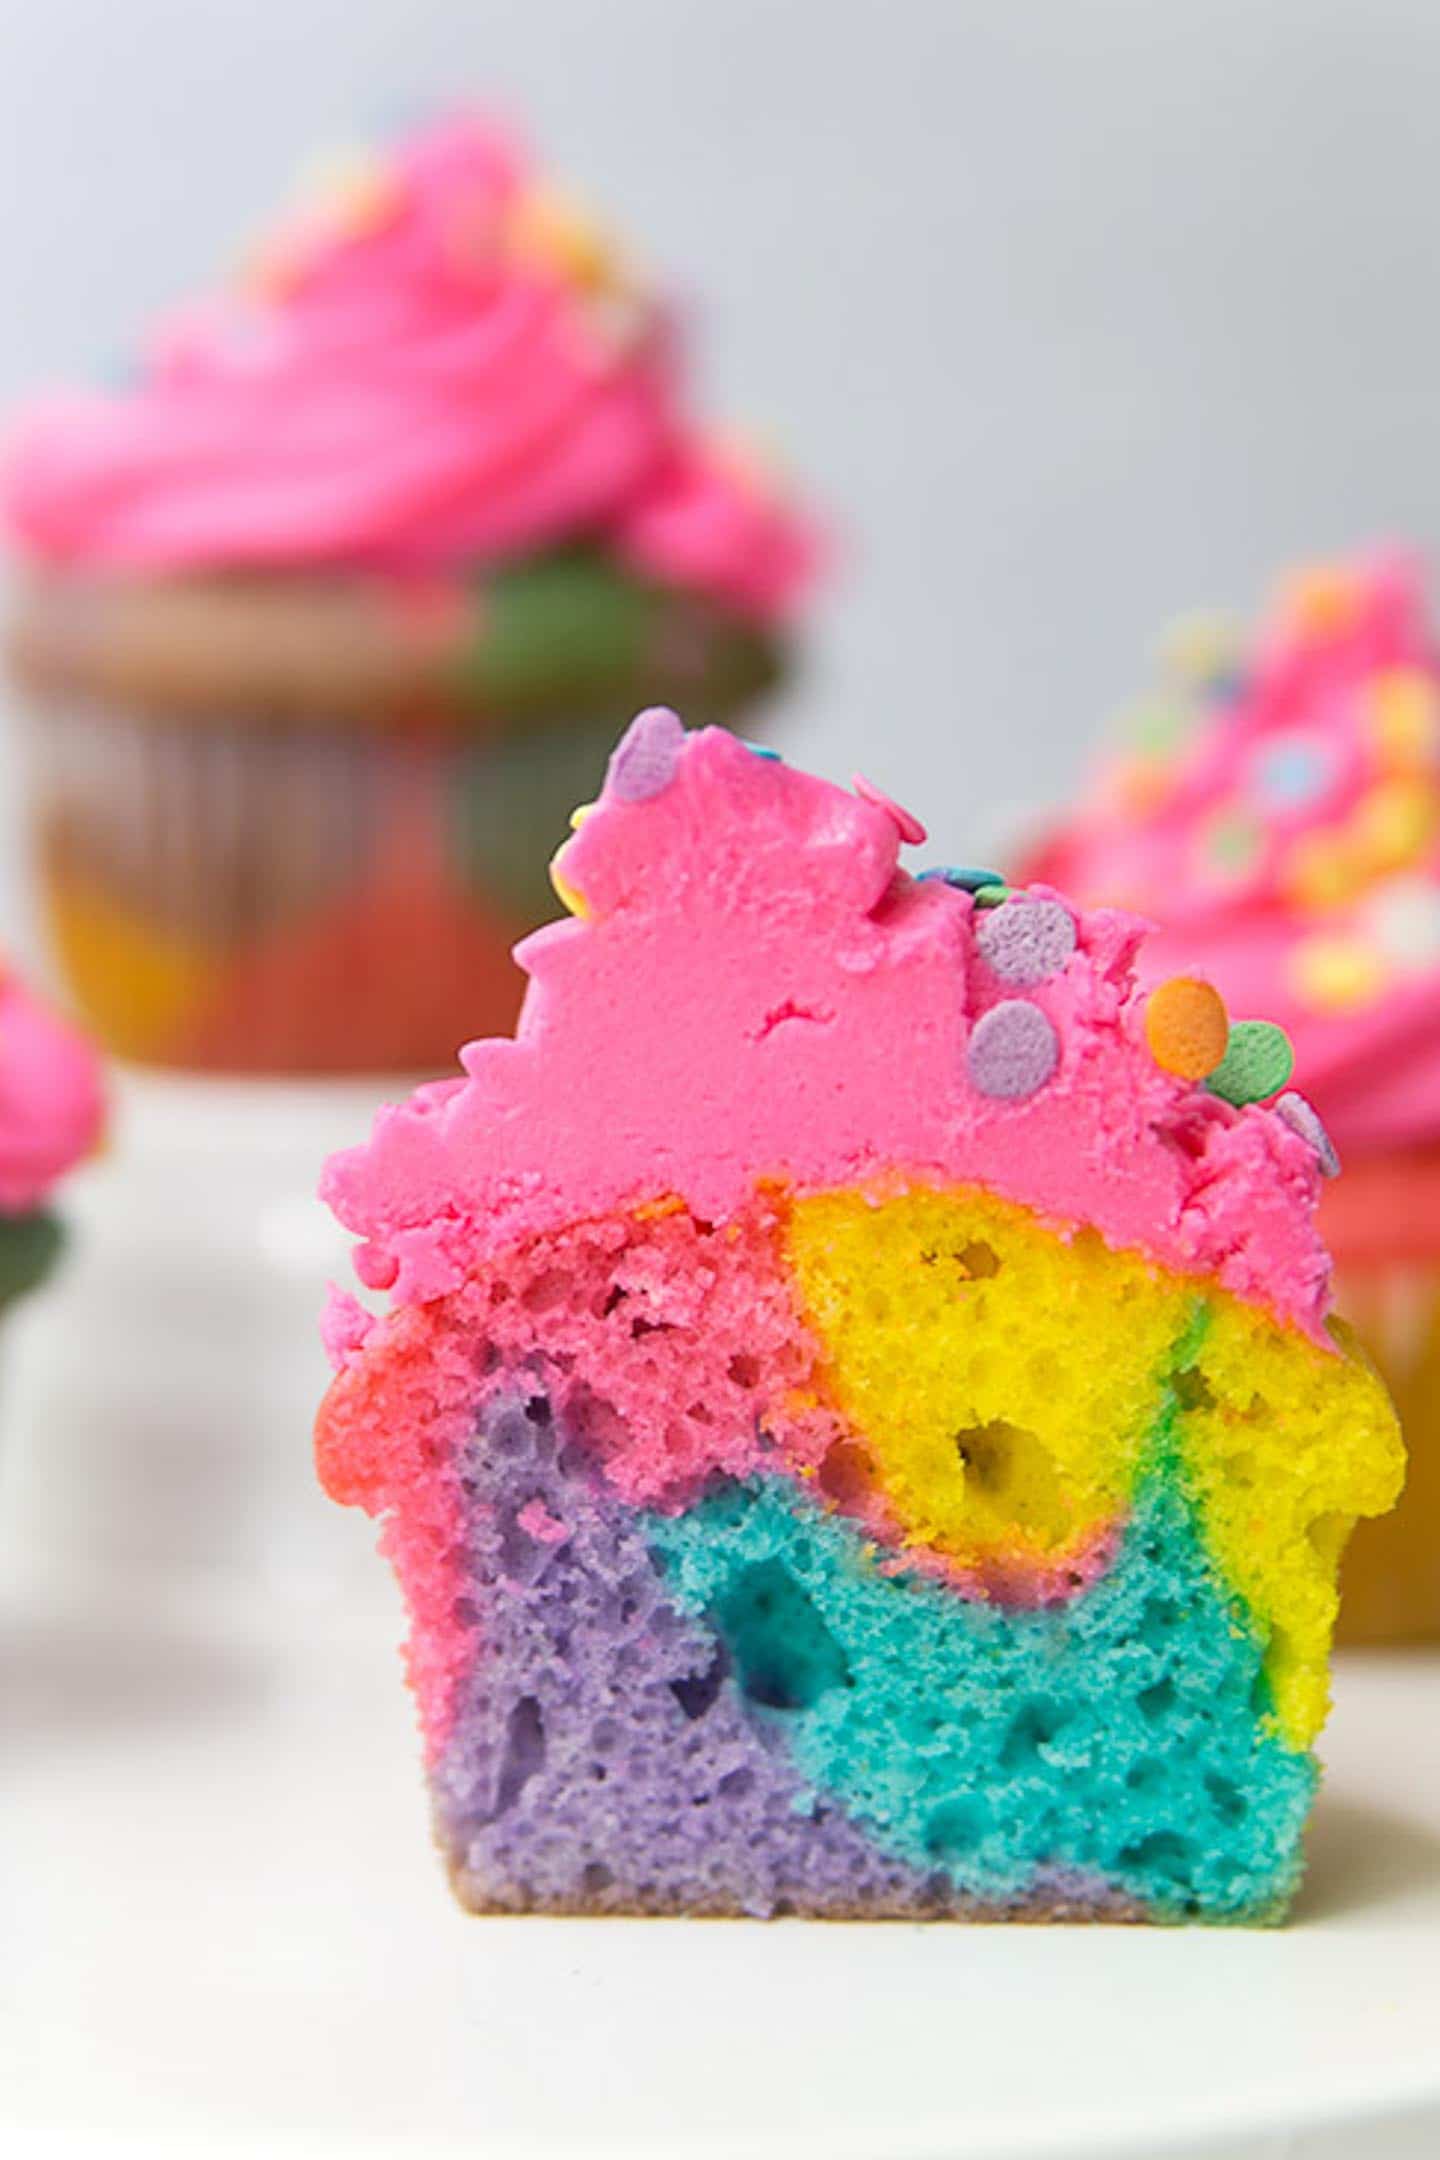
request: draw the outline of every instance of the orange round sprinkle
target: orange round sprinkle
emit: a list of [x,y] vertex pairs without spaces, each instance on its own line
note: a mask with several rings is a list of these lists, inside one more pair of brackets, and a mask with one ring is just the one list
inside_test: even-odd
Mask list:
[[1155,1061],[1162,1069],[1194,1082],[1205,1078],[1219,1066],[1226,1053],[1229,1037],[1229,1017],[1222,997],[1209,983],[1182,975],[1165,981],[1152,992],[1146,1003],[1144,1021],[1147,1044]]

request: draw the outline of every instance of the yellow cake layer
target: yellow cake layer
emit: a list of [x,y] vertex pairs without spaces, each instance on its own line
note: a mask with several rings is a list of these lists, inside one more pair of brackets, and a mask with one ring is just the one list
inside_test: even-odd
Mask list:
[[1266,1312],[1131,1253],[1114,1251],[1090,1228],[1065,1237],[1023,1208],[970,1186],[870,1194],[847,1189],[795,1201],[786,1230],[787,1257],[823,1358],[817,1386],[866,1451],[876,1488],[905,1538],[965,1564],[1051,1568],[1080,1560],[1126,1517],[1137,1472],[1166,1418],[1209,1551],[1226,1584],[1244,1599],[1264,1640],[1277,1720],[1291,1745],[1306,1746],[1323,1720],[1339,1555],[1354,1519],[1392,1505],[1403,1472],[1398,1426],[1381,1384],[1344,1338],[1333,1355]]

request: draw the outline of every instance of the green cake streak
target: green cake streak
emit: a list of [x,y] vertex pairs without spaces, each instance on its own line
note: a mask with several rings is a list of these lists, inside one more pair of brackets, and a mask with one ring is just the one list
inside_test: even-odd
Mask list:
[[1157,1917],[1279,1918],[1300,1874],[1300,1836],[1316,1783],[1314,1756],[1289,1749],[1275,1732],[1260,1640],[1242,1601],[1227,1589],[1208,1558],[1180,1475],[1174,1398],[1168,1395],[1137,1484],[1135,1503],[1113,1567],[1095,1586],[1063,1605],[1027,1610],[978,1603],[920,1575],[880,1575],[876,1550],[854,1526],[781,1477],[724,1488],[678,1519],[647,1515],[644,1528],[678,1602],[716,1628],[755,1716],[784,1735],[800,1773],[898,1859],[944,1870],[960,1889],[995,1900],[1023,1895],[1040,1869],[1072,1868],[1143,1901]]

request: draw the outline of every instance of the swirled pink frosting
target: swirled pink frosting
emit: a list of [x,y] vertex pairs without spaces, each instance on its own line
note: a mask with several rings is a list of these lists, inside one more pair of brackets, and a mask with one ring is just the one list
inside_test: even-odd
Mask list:
[[677,342],[663,312],[584,223],[548,195],[504,136],[471,116],[434,125],[350,177],[348,188],[284,228],[247,286],[183,309],[159,326],[136,384],[120,394],[54,396],[19,416],[0,475],[0,507],[19,546],[44,562],[141,573],[240,567],[434,569],[488,562],[579,540],[598,542],[657,579],[703,592],[760,619],[778,618],[800,595],[816,553],[809,527],[757,476],[725,461],[684,411]]
[[1292,577],[1250,648],[1169,686],[1169,710],[1150,708],[1151,747],[1108,764],[1092,792],[1028,866],[1090,902],[1126,906],[1158,923],[1141,957],[1147,979],[1193,969],[1212,978],[1236,1017],[1271,1017],[1292,1036],[1301,1080],[1345,1154],[1366,1155],[1440,1140],[1440,664],[1415,565],[1395,554]]
[[104,1124],[104,1101],[99,1062],[87,1039],[42,1003],[12,974],[0,975],[0,1212],[21,1215],[42,1205],[63,1175],[95,1150]]

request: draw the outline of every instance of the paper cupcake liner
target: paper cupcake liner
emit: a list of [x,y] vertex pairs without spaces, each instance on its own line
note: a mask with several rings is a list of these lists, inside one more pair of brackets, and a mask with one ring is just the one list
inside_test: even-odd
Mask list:
[[1390,1515],[1358,1525],[1342,1565],[1342,1598],[1337,1640],[1351,1645],[1440,1641],[1440,1257],[1434,1262],[1409,1260],[1392,1264],[1342,1265],[1336,1276],[1336,1305],[1356,1329],[1390,1390],[1400,1416],[1408,1457],[1406,1485],[1397,1508]]
[[28,731],[32,816],[44,913],[57,962],[78,1012],[114,1054],[143,1063],[235,1074],[327,1074],[446,1070],[463,1041],[511,1029],[523,985],[508,950],[529,929],[558,912],[545,870],[574,806],[595,792],[626,712],[585,712],[464,733],[447,724],[366,725],[265,715],[166,717],[75,700],[37,710]]

